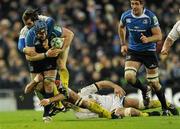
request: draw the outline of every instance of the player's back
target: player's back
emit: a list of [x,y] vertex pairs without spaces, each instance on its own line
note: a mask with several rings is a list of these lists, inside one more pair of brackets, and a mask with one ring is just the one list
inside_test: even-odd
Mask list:
[[98,103],[103,107],[107,109],[109,111],[115,110],[114,109],[119,107],[123,107],[122,102],[124,97],[119,97],[114,94],[103,95],[95,94],[86,95],[78,94],[84,99],[92,99],[96,101]]
[[151,29],[154,27],[159,26],[159,25],[158,21],[156,17],[150,10],[146,9],[144,9],[143,14],[140,16],[135,16],[132,12],[132,10],[129,10],[123,13],[121,17],[121,19],[122,23],[126,26],[129,36],[129,49],[131,49],[135,51],[156,51],[156,43],[154,42],[149,43],[145,44],[140,40],[141,36],[141,34],[143,34],[148,37],[153,35],[152,34]]

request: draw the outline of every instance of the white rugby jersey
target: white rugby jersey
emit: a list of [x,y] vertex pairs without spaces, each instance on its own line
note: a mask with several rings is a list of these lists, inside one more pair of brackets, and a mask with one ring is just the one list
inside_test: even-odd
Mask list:
[[180,20],[178,21],[177,21],[175,25],[174,25],[172,29],[168,35],[168,37],[174,41],[176,41],[179,37],[180,39]]
[[[25,38],[29,29],[27,28],[29,27],[25,26],[21,29],[19,37],[21,40],[21,38]],[[39,15],[38,18],[39,19],[43,21],[45,21],[49,18],[47,16]]]
[[86,95],[82,94],[84,95],[78,94],[84,99],[92,99],[94,100],[103,107],[107,109],[107,110],[111,112],[112,111],[117,108],[123,108],[123,104],[124,96],[123,97],[119,97],[114,94],[102,95],[94,94]]

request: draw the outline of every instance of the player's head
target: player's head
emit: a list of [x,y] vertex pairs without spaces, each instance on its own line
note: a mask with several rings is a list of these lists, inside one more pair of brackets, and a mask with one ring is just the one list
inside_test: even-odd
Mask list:
[[28,10],[27,8],[23,14],[22,19],[25,25],[29,28],[31,28],[34,24],[35,21],[38,20],[38,9],[36,9],[28,8]]
[[37,20],[36,22],[35,20],[34,26],[35,32],[37,36],[37,38],[43,41],[46,39],[47,35],[47,26],[46,22],[41,20]]
[[131,9],[132,7],[133,14],[138,16],[142,14],[144,6],[144,0],[130,0],[131,4]]

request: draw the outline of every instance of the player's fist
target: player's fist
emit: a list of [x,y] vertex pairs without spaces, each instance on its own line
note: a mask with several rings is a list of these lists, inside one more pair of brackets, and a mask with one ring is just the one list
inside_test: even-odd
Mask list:
[[168,49],[163,47],[161,51],[161,53],[160,58],[162,62],[163,60],[163,62],[167,60],[169,51]]
[[169,51],[168,49],[164,48],[162,48],[161,53],[163,55],[168,55]]
[[40,101],[40,105],[42,106],[46,106],[50,104],[50,100],[48,99],[44,99]]
[[114,87],[114,91],[115,95],[120,96],[125,96],[126,92],[120,87],[116,87],[115,89]]
[[27,55],[32,57],[37,55],[37,52],[36,52],[30,48],[26,47],[23,49],[23,52]]
[[39,82],[43,81],[44,78],[42,74],[37,74],[34,79],[34,81],[38,83]]
[[57,57],[59,53],[60,52],[56,49],[49,49],[46,53],[47,57]]
[[148,37],[146,37],[142,32],[141,34],[141,38],[139,39],[143,42],[141,43],[148,43],[149,41],[148,42]]

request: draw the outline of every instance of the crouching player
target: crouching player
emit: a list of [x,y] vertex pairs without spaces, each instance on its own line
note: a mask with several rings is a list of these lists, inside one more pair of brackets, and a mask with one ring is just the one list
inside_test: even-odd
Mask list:
[[[158,116],[161,114],[157,111],[149,112],[145,112],[139,111],[146,108],[143,103],[143,102],[138,100],[138,99],[129,98],[125,96],[125,92],[120,86],[115,84],[115,83],[108,81],[100,81],[81,89],[81,90],[79,94],[82,98],[88,100],[93,101],[99,104],[103,107],[117,116]],[[87,118],[92,118],[99,117],[96,113],[92,113],[92,112],[86,109],[78,109],[78,111],[75,107],[75,114],[77,118],[82,118],[80,119]],[[114,93],[113,94],[103,95],[95,94],[100,90],[105,88],[109,88],[114,89]],[[148,106],[148,108],[154,108],[161,107],[161,105],[160,101],[156,100],[151,100]],[[45,99],[41,101],[41,102],[42,105],[53,102],[56,100],[53,98],[49,98],[51,99]],[[178,115],[179,113],[177,109],[170,112],[174,115]],[[171,105],[168,103],[168,105],[173,107],[175,106]],[[69,104],[72,106],[75,106],[73,105]]]
[[[92,112],[97,113],[100,117],[109,118],[109,119],[113,118],[117,118],[120,117],[113,114],[109,111],[101,106],[97,103],[96,102],[84,99],[81,98],[78,94],[73,91],[74,90],[69,89],[68,94],[69,94],[67,99],[63,99],[65,98],[63,94],[61,93],[55,96],[48,99],[45,99],[41,100],[40,105],[45,106],[49,105],[55,102],[62,101],[66,101],[71,103],[82,108],[85,108],[91,111]],[[33,79],[35,80],[33,80],[26,86],[25,91],[26,94],[38,89],[39,90],[41,91],[39,92],[43,92],[43,89],[39,89],[41,88],[37,87],[37,84],[43,81],[44,81],[43,76],[40,74],[39,74]],[[58,89],[60,88],[62,87],[58,87]],[[58,91],[62,92],[61,90]]]
[[[130,98],[126,97],[125,94],[124,90],[118,85],[112,82],[108,81],[100,81],[81,89],[81,90],[79,94],[82,98],[88,98],[95,101],[108,110],[115,113],[116,115],[125,116],[155,116],[160,115],[160,113],[156,111],[150,112],[143,112],[139,110],[146,109],[146,108],[143,103],[143,101],[139,101],[138,99]],[[87,110],[84,110],[84,108],[81,112],[77,112],[75,113],[77,117],[78,118],[82,118],[97,117],[97,115]],[[114,89],[114,94],[102,95],[97,94],[98,91],[105,88],[109,88]],[[161,107],[161,105],[160,101],[156,100],[151,100],[148,106],[148,108],[154,108]],[[176,110],[172,110],[171,113],[174,115],[179,115],[179,113],[177,109]],[[175,109],[174,105],[167,103],[170,107],[174,107],[171,109]]]

